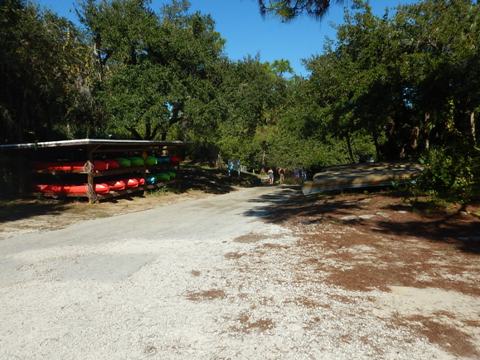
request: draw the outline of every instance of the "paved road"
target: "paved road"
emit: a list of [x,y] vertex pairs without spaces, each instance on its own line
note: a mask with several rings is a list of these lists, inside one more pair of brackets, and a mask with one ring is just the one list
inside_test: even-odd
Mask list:
[[45,359],[90,359],[125,358],[132,359],[149,357],[168,358],[204,358],[220,352],[217,341],[219,328],[216,324],[222,305],[217,301],[226,296],[224,290],[218,290],[222,271],[228,271],[231,262],[227,254],[252,245],[232,241],[237,237],[253,232],[268,235],[285,233],[281,227],[262,223],[255,209],[263,203],[262,196],[272,192],[272,188],[252,188],[199,200],[189,201],[131,214],[82,222],[61,230],[28,234],[0,241],[0,358]]

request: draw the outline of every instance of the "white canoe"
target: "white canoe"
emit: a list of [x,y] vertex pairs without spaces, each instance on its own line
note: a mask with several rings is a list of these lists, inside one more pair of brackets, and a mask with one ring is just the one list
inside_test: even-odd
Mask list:
[[340,191],[348,189],[357,189],[377,187],[385,187],[408,182],[420,174],[422,168],[419,164],[409,163],[370,163],[364,164],[345,165],[326,168],[324,171],[317,173],[313,176],[313,181],[309,181],[305,183],[302,189],[304,195],[333,191]]

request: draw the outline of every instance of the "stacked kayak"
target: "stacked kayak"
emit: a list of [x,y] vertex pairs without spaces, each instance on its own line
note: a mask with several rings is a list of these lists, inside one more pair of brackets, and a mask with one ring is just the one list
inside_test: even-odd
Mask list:
[[[93,171],[103,171],[121,168],[162,165],[168,165],[177,166],[181,160],[179,157],[174,155],[175,156],[162,156],[158,157],[152,156],[148,156],[144,159],[138,156],[128,157],[119,157],[115,159],[99,160],[93,160]],[[62,162],[58,161],[56,162],[35,162],[33,166],[35,170],[53,172],[86,172],[87,161],[66,161]]]
[[170,157],[170,163],[174,166],[178,166],[181,160],[178,156],[175,155]]
[[127,185],[125,181],[121,180],[117,180],[115,181],[111,181],[106,183],[110,186],[110,191],[121,191],[126,189]]
[[145,160],[145,165],[150,166],[158,165],[157,164],[157,158],[153,156],[148,156]]
[[[48,185],[36,185],[35,188],[38,191],[44,193],[63,194],[82,195],[86,194],[88,188],[87,184],[75,185],[63,185],[52,184]],[[105,194],[109,192],[110,188],[108,184],[103,183],[101,184],[95,184],[95,192],[98,194]]]
[[[131,178],[126,180],[117,180],[111,181],[104,183],[95,184],[95,192],[98,194],[106,194],[112,191],[120,191],[124,190],[128,188],[137,188],[141,186],[145,185],[146,181],[144,178]],[[72,185],[60,184],[35,184],[35,190],[44,193],[62,194],[66,195],[70,194],[81,195],[86,195],[88,187],[87,184]]]
[[146,181],[145,182],[145,178],[131,178],[126,180],[127,188],[137,188],[137,187],[145,185]]
[[127,159],[130,160],[131,164],[131,166],[144,166],[144,162],[143,158],[139,157],[131,157]]
[[[34,170],[54,172],[56,171],[63,172],[85,172],[87,169],[87,162],[81,161],[74,162],[38,162],[34,163]],[[120,163],[116,160],[94,160],[93,163],[93,170],[98,171],[103,171],[115,169],[120,168]]]
[[116,158],[116,160],[122,168],[131,167],[131,162],[130,160],[126,158],[120,157],[121,158]]
[[[95,185],[95,192],[100,195],[111,193],[115,195],[130,189],[142,190],[144,185],[154,185],[168,182],[175,178],[176,174],[173,170],[182,160],[177,156],[158,156],[152,155],[136,156],[126,155],[108,159],[95,160],[90,163],[86,161],[50,161],[36,162],[32,165],[38,174],[40,184],[35,185],[35,190],[44,194],[83,196],[88,195],[88,186],[85,182],[86,176],[82,179],[80,174],[84,174],[92,170],[99,183]],[[108,172],[116,169],[126,169],[123,171]],[[145,178],[139,175],[147,171]]]

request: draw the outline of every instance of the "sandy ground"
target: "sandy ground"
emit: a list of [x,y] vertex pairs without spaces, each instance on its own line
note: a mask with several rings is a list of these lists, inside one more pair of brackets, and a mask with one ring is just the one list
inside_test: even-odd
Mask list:
[[[263,188],[259,187],[180,202],[143,211],[79,222],[55,231],[37,231],[6,236],[0,243],[0,359],[9,359],[391,359],[435,359],[480,358],[480,332],[479,255],[469,245],[479,224],[472,218],[453,231],[462,243],[428,240],[418,223],[416,236],[409,209],[382,206],[395,200],[379,198],[376,205],[357,197],[311,202],[297,201],[297,192],[286,188]],[[398,222],[411,224],[410,232],[393,227]]]

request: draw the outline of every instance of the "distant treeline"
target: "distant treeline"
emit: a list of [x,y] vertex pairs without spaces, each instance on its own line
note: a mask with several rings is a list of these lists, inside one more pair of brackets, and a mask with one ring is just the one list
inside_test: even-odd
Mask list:
[[375,16],[366,1],[356,1],[346,10],[344,24],[337,27],[337,39],[329,42],[322,53],[304,61],[311,74],[306,78],[294,75],[288,61],[263,62],[257,57],[247,57],[239,61],[231,61],[224,53],[225,42],[209,15],[189,11],[189,1],[175,0],[157,11],[151,8],[147,0],[82,0],[76,7],[81,27],[53,13],[21,0],[2,0],[0,4],[0,141],[6,143],[86,137],[161,139],[181,139],[192,143],[192,155],[240,159],[247,166],[314,167],[362,160],[371,157],[381,160],[420,159],[439,167],[450,160],[450,168],[444,170],[456,180],[459,172],[464,182],[473,184],[478,173],[478,136],[476,128],[480,106],[480,5],[471,0],[427,0],[397,8],[381,17]]

